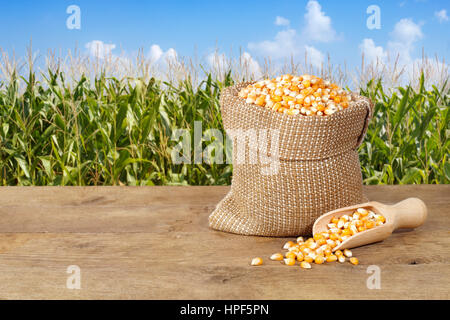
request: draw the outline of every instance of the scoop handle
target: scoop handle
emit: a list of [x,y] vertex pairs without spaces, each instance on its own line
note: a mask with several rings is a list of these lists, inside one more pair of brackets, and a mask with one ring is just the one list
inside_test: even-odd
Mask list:
[[395,215],[394,229],[407,228],[415,228],[421,225],[425,222],[427,215],[427,208],[424,202],[418,198],[408,198],[394,205],[389,208]]

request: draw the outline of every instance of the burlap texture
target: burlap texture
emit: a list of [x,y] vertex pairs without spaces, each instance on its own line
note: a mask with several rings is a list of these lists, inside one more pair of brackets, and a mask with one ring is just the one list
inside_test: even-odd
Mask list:
[[[223,90],[220,99],[221,110],[224,127],[228,134],[235,129],[248,130],[272,129],[279,130],[278,158],[279,168],[276,174],[263,174],[261,169],[267,164],[242,162],[237,161],[236,142],[239,137],[233,137],[233,174],[231,190],[216,207],[209,217],[209,224],[213,229],[240,234],[267,236],[294,236],[311,234],[314,221],[325,212],[366,201],[362,191],[362,179],[357,149],[364,137],[368,123],[372,115],[372,104],[369,99],[353,94],[349,108],[335,113],[329,116],[294,116],[282,114],[253,104],[248,104],[238,96],[238,91],[250,83],[243,83]],[[249,148],[254,148],[251,142],[248,142]],[[265,152],[270,156],[270,147]]]

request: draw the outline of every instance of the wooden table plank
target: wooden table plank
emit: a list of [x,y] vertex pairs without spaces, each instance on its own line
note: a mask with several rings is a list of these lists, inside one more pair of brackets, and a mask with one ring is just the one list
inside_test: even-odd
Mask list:
[[[367,299],[450,298],[450,269],[448,262],[450,251],[450,186],[376,186],[364,187],[369,199],[386,202],[394,202],[410,196],[418,196],[426,202],[430,214],[425,225],[417,229],[398,232],[385,241],[352,250],[362,263],[357,266],[334,264],[315,266],[310,270],[303,270],[297,267],[287,267],[267,259],[271,253],[279,251],[285,239],[242,236],[213,231],[207,227],[207,216],[227,191],[229,187],[107,187],[103,188],[63,187],[12,187],[0,188],[0,299],[24,298],[31,299],[76,299],[105,298],[112,299],[317,299]],[[81,267],[81,290],[66,289],[67,268],[70,264]],[[369,264],[381,267],[381,290],[369,290],[365,283],[369,276],[366,272]],[[248,266],[250,258],[257,255],[266,257],[266,265],[259,267]]]

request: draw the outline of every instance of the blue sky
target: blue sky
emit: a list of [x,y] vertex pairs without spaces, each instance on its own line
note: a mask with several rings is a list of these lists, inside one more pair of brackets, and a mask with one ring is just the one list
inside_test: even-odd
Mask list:
[[[16,56],[23,56],[31,38],[33,39],[33,48],[43,54],[50,48],[65,52],[76,47],[89,55],[89,42],[104,45],[103,51],[119,54],[134,55],[141,47],[146,54],[159,56],[171,49],[182,57],[195,55],[206,60],[216,47],[227,55],[231,49],[237,54],[240,48],[259,61],[269,55],[276,60],[282,60],[293,55],[298,59],[302,59],[306,50],[314,63],[319,64],[329,53],[333,62],[356,66],[360,64],[362,50],[371,59],[384,59],[389,51],[401,55],[405,64],[421,57],[423,48],[428,56],[438,55],[448,61],[450,57],[450,10],[448,1],[414,0],[372,1],[234,1],[116,1],[112,0],[84,1],[79,0],[65,1],[2,1],[0,15],[2,23],[0,34],[0,47],[10,53],[14,50]],[[66,26],[67,15],[66,10],[69,5],[77,5],[81,11],[81,30],[69,30]],[[367,29],[366,21],[369,16],[366,12],[369,5],[377,5],[380,9],[381,29]]]

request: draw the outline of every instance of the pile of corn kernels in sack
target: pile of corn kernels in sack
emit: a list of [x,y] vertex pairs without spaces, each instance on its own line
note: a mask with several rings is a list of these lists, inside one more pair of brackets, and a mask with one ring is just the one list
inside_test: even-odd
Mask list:
[[350,94],[335,84],[312,75],[293,76],[288,74],[269,80],[263,80],[255,82],[240,90],[238,96],[246,101],[246,103],[253,104],[270,109],[274,111],[291,115],[321,116],[330,115],[340,110],[347,109],[352,98]]
[[[357,234],[377,227],[385,223],[385,217],[370,210],[365,208],[359,208],[350,215],[343,215],[339,218],[333,217],[327,225],[327,230],[323,232],[314,234],[314,236],[304,241],[303,237],[298,237],[296,243],[289,241],[282,248],[288,251],[284,255],[281,253],[273,253],[269,260],[278,261],[282,261],[285,265],[292,266],[296,265],[297,260],[300,264],[300,268],[311,269],[311,263],[322,264],[325,262],[337,262],[344,263],[348,257],[350,264],[356,265],[359,263],[358,259],[352,256],[352,252],[348,249],[340,250],[332,250],[347,239]],[[257,257],[252,259],[251,265],[258,266],[263,264],[263,258]]]

